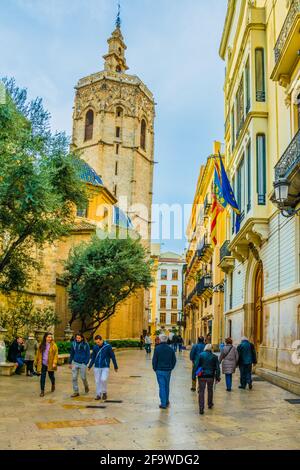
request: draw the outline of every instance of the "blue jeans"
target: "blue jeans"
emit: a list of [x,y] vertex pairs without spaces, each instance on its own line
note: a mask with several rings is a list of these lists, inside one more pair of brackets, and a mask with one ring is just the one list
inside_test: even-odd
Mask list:
[[163,371],[157,370],[156,372],[157,380],[159,387],[159,394],[161,402],[161,406],[166,407],[169,402],[169,388],[171,375],[171,371]]
[[178,344],[177,343],[173,343],[173,346],[174,352],[177,352]]
[[231,390],[232,386],[232,374],[225,374],[226,386],[227,390]]
[[145,349],[147,354],[151,354],[151,344],[145,344]]
[[15,371],[16,374],[20,374],[21,372],[21,370],[24,364],[24,360],[20,357],[16,359],[16,362],[18,365]]
[[247,383],[249,385],[253,384],[252,383],[252,364],[246,364],[238,366],[240,367],[240,383],[242,388],[246,388]]

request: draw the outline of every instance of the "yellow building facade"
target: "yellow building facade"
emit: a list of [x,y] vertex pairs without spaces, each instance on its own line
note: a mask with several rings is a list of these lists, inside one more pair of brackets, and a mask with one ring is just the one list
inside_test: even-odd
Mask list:
[[226,215],[225,211],[220,212],[217,219],[216,234],[217,243],[214,247],[211,237],[211,228],[213,216],[212,209],[213,202],[215,161],[221,148],[221,143],[215,142],[212,155],[207,158],[206,165],[201,166],[190,218],[187,230],[187,236],[189,244],[186,256],[186,267],[184,285],[184,295],[185,341],[188,344],[196,343],[199,336],[209,337],[216,351],[222,341],[224,332],[223,323],[223,284],[224,276],[219,267],[220,257],[220,249],[225,239]]
[[300,336],[300,324],[299,219],[286,211],[283,216],[274,204],[274,183],[287,178],[289,186],[288,206],[295,208],[299,202],[300,118],[300,4],[299,0],[278,1],[268,0],[229,0],[219,53],[226,65],[224,90],[225,96],[225,158],[229,176],[242,214],[241,228],[236,234],[234,214],[228,209],[223,256],[220,264],[225,276],[225,334],[238,343],[244,334],[254,343],[258,352],[257,372],[273,382],[300,393],[300,370],[293,358],[296,343]]

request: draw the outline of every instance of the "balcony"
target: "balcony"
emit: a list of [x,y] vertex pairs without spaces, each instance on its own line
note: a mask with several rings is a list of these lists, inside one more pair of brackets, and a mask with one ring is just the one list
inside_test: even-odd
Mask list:
[[209,261],[213,252],[213,250],[209,237],[206,235],[205,235],[199,244],[197,252],[198,252],[198,256],[202,261],[207,262]]
[[228,248],[229,246],[229,240],[226,240],[223,244],[220,250],[220,261],[219,266],[221,270],[227,274],[233,271],[235,263],[234,257],[231,254],[231,253]]
[[212,205],[212,201],[211,194],[209,194],[205,197],[204,204],[204,214],[207,216],[208,215]]
[[[298,204],[300,196],[300,128],[281,158],[278,162],[275,167],[275,183],[281,180],[287,181],[288,186],[288,196],[285,205],[290,207],[294,207]],[[274,200],[274,193],[271,199]]]
[[274,81],[278,81],[281,85],[286,87],[289,83],[292,72],[299,58],[298,53],[300,41],[300,0],[292,0],[290,8],[280,33],[274,49],[275,59],[275,65],[271,77]]
[[269,222],[268,218],[259,218],[251,217],[246,220],[238,233],[231,241],[228,246],[228,250],[231,252],[231,256],[238,260],[242,264],[249,256],[249,250],[257,259],[258,255],[258,250],[264,242],[268,239],[269,235]]

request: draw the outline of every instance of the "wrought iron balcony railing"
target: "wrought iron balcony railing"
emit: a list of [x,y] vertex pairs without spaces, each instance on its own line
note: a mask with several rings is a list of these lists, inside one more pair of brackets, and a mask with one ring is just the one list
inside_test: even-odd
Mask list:
[[198,252],[198,256],[201,257],[205,254],[206,250],[211,247],[211,244],[208,236],[206,234],[202,239],[200,243],[199,242]]
[[300,162],[300,128],[297,133],[275,167],[275,180],[283,178],[287,178],[292,171]]
[[223,244],[220,249],[220,262],[226,257],[227,257],[231,256],[231,252],[228,249],[228,248],[230,241],[228,240],[226,240]]
[[291,6],[284,23],[275,46],[274,52],[275,54],[275,63],[277,63],[280,59],[287,39],[291,30],[293,24],[296,17],[300,12],[300,0],[292,0]]

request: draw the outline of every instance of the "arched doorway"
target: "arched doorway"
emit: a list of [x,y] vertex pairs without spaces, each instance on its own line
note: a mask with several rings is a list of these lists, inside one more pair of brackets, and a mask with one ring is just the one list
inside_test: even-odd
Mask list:
[[254,292],[254,333],[253,338],[255,347],[258,352],[259,347],[263,342],[263,306],[262,302],[263,294],[263,268],[262,263],[259,263],[256,273],[255,277]]

